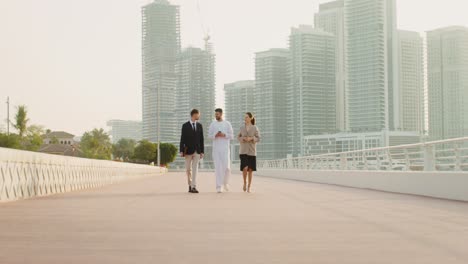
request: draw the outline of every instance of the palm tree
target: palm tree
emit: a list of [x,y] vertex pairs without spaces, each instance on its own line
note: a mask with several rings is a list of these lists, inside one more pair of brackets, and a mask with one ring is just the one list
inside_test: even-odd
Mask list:
[[18,135],[22,138],[27,130],[27,125],[29,121],[29,120],[27,117],[27,109],[25,105],[21,105],[17,107],[17,112],[15,116],[15,123],[12,123],[13,127],[18,130]]
[[102,129],[93,129],[92,131],[84,133],[80,144],[83,151],[88,158],[101,159],[110,159],[112,151],[112,146],[109,135]]

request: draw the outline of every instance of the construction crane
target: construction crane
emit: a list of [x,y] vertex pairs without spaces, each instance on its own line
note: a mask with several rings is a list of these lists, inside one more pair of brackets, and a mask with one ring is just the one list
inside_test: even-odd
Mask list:
[[211,48],[212,48],[209,42],[211,38],[209,31],[205,25],[204,19],[203,16],[200,5],[200,0],[197,0],[197,9],[200,20],[201,29],[202,29],[204,35],[205,49],[207,51],[211,52]]

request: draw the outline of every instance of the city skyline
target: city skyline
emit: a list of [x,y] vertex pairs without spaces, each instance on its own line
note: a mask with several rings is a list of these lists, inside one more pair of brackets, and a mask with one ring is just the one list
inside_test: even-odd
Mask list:
[[[53,130],[66,130],[78,135],[95,127],[105,127],[105,122],[113,118],[139,120],[141,116],[141,84],[139,45],[140,37],[140,9],[147,1],[130,4],[88,1],[77,2],[69,1],[44,1],[39,4],[33,1],[0,3],[1,9],[9,11],[0,15],[2,22],[0,27],[9,41],[0,44],[3,59],[0,65],[2,75],[0,79],[2,101],[7,96],[11,97],[12,107],[23,103],[29,107],[32,123],[42,125]],[[289,29],[300,24],[312,24],[314,15],[318,10],[318,4],[329,1],[284,1],[273,3],[262,1],[239,6],[250,6],[246,18],[241,24],[232,23],[226,9],[241,10],[231,4],[210,2],[201,0],[201,7],[207,27],[211,29],[215,51],[218,57],[217,80],[218,106],[223,98],[220,87],[225,83],[243,79],[253,79],[254,74],[253,63],[254,52],[274,47],[285,47]],[[452,25],[468,25],[467,20],[462,14],[461,1],[406,1],[397,1],[401,6],[398,11],[399,29],[425,31]],[[200,27],[196,6],[193,2],[173,0],[172,4],[182,4],[182,46],[202,46],[203,33]],[[272,11],[272,17],[266,16],[265,21],[257,21],[253,15],[268,3]],[[425,12],[418,13],[419,19],[415,21],[414,14],[423,3]],[[3,122],[6,117],[5,107],[1,107],[0,117]],[[279,19],[273,15],[284,10],[288,11]],[[235,49],[225,43],[237,39]],[[61,11],[69,9],[72,4],[75,11],[70,14]],[[101,21],[105,10],[109,11],[106,15],[108,22]],[[221,29],[232,32],[228,35],[222,33]],[[22,31],[24,36],[19,36],[16,31]],[[242,36],[250,41],[242,41]],[[116,31],[117,26],[123,33]],[[115,47],[109,47],[111,41]],[[232,31],[233,27],[241,29]],[[60,21],[68,21],[61,25]]]

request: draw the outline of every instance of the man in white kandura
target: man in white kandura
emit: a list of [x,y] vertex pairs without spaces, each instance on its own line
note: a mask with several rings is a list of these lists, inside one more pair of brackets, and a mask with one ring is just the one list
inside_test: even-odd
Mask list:
[[213,140],[213,159],[215,168],[216,184],[216,188],[218,193],[222,192],[224,187],[224,191],[229,191],[230,163],[230,142],[234,137],[233,130],[230,122],[223,120],[223,110],[219,108],[215,110],[215,118],[217,119],[210,124],[208,136]]

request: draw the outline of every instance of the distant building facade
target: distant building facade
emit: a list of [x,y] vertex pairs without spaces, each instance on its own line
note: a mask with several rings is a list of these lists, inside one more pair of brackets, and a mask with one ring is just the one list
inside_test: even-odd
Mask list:
[[399,78],[400,96],[399,101],[401,125],[401,131],[411,131],[423,134],[425,129],[424,98],[424,56],[423,39],[418,32],[399,30],[398,33],[399,45],[398,49],[399,55]]
[[[208,138],[208,130],[214,116],[216,93],[215,70],[215,55],[212,50],[212,46],[206,38],[205,49],[190,47],[184,49],[178,57],[176,69],[176,73],[178,78],[176,99],[177,103],[177,107],[175,108],[177,121],[176,126],[177,136],[179,140],[181,130],[181,126],[190,119],[190,113],[192,109],[198,109],[201,114],[199,122],[203,125],[205,141],[205,155],[204,159],[200,161],[200,168],[213,168],[212,155],[212,147],[211,142]],[[181,168],[185,166],[185,160],[179,157],[174,164]]]
[[[225,84],[224,88],[225,92],[225,117],[231,124],[233,128],[235,135],[239,132],[240,128],[244,123],[244,119],[245,113],[252,110],[254,106],[254,97],[255,81],[251,80],[244,81],[240,81],[228,84]],[[239,144],[236,140],[231,143],[231,160],[235,162],[239,160]]]
[[345,35],[344,12],[344,0],[338,0],[336,1],[328,2],[319,5],[319,12],[315,14],[315,27],[322,29],[325,31],[333,34],[335,38],[335,55],[336,63],[335,61],[336,89],[336,126],[338,131],[345,131],[347,122],[346,115],[346,93],[345,70],[345,50],[345,42],[346,40]]
[[110,134],[113,144],[117,143],[121,139],[125,138],[126,139],[132,139],[139,142],[142,138],[142,121],[116,120],[109,120],[106,125],[110,127]]
[[62,131],[55,131],[46,134],[43,138],[43,145],[39,148],[38,152],[50,154],[59,155],[78,157],[84,157],[84,153],[80,149],[78,142],[75,140],[75,136],[69,133]]
[[[166,0],[156,0],[151,3],[143,6],[142,11],[142,120],[142,134],[143,138],[154,142],[158,141],[175,143],[177,141],[176,122],[176,87],[177,83],[176,66],[178,56],[180,52],[181,43],[180,38],[180,29],[179,6],[172,5]],[[160,127],[160,137],[158,140],[158,123]]]
[[387,130],[391,131],[400,129],[399,99],[398,56],[397,50],[398,46],[396,24],[396,5],[395,0],[346,0],[344,4],[345,32],[346,79],[347,99],[347,130],[353,132],[377,132]]
[[288,152],[287,137],[288,128],[287,121],[288,116],[287,114],[288,106],[285,102],[288,95],[289,77],[289,70],[288,66],[290,53],[288,49],[272,49],[265,51],[256,53],[255,62],[255,86],[253,94],[254,98],[254,107],[248,111],[254,112],[256,118],[256,122],[259,127],[262,139],[257,148],[257,154],[259,159],[268,160],[285,158]]
[[74,139],[75,137],[74,135],[63,131],[54,131],[49,133],[48,133],[44,136],[43,141],[44,144],[54,144],[69,145],[73,145],[76,143]]
[[468,136],[468,27],[454,26],[434,30],[427,32],[428,84],[429,126],[429,139],[436,140]]
[[335,65],[336,61],[335,56],[335,38],[333,34],[324,31],[320,29],[315,29],[311,26],[302,25],[297,28],[292,28],[289,44],[290,54],[290,86],[288,92],[288,132],[290,143],[290,152],[294,156],[300,156],[304,155],[304,144],[304,136],[336,133],[336,80],[335,73],[336,69]]
[[208,128],[214,116],[216,87],[215,78],[215,56],[208,47],[204,50],[197,48],[190,47],[183,50],[179,56],[176,70],[178,78],[177,89],[177,106],[176,111],[178,130],[176,135],[180,134],[180,128],[182,123],[187,122],[190,118],[190,111],[195,108],[201,112],[200,123],[205,127],[204,134],[206,138],[208,134]]

